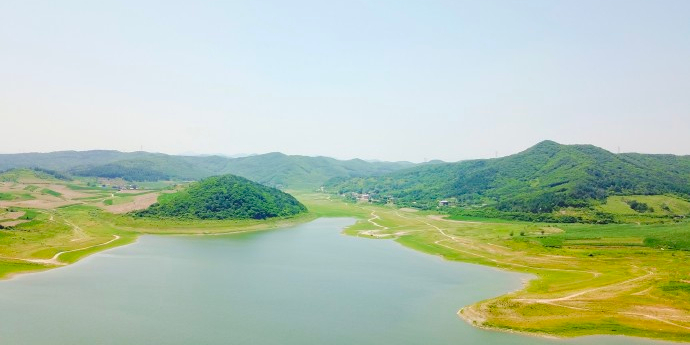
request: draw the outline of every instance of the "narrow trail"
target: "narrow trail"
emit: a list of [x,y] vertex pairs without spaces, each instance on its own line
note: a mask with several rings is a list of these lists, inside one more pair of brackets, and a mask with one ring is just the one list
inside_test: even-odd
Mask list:
[[[651,271],[647,271],[647,274],[634,278],[620,282],[586,290],[563,297],[551,299],[515,299],[515,301],[546,304],[562,307],[586,311],[594,311],[593,309],[580,307],[576,307],[555,303],[553,302],[567,301],[580,296],[600,290],[627,284],[648,278],[654,275],[655,273]],[[684,329],[690,330],[690,327],[682,325],[654,315],[641,313],[625,312],[616,312],[621,315],[626,315],[643,317],[654,320]],[[649,288],[641,292],[644,293],[652,289]],[[635,293],[634,295],[638,295],[641,293]],[[683,321],[688,322],[688,320],[684,320]]]
[[388,230],[389,228],[385,226],[383,226],[375,222],[375,220],[380,220],[381,218],[374,212],[376,211],[372,211],[370,215],[372,217],[366,220],[368,221],[368,222],[382,230]]
[[75,238],[71,240],[73,242],[83,240],[89,237],[87,235],[80,227],[73,223],[65,219],[64,222],[68,225],[72,227],[75,235]]
[[646,294],[650,291],[651,291],[653,287],[650,287],[642,291],[635,293],[630,294],[633,296],[642,296]]
[[[601,273],[593,271],[588,271],[564,269],[552,268],[536,267],[505,261],[496,260],[483,255],[451,247],[440,243],[445,242],[449,240],[440,240],[433,243],[449,249],[458,251],[475,256],[480,257],[495,263],[503,265],[507,265],[538,270],[559,271],[566,272],[585,273],[593,275],[595,278],[601,275]],[[421,222],[437,230],[442,235],[446,237],[454,243],[462,244],[469,247],[471,245],[462,242],[469,242],[465,240],[448,234],[441,228],[426,221]],[[509,248],[489,243],[489,245],[502,248]]]
[[629,315],[634,316],[640,316],[655,320],[661,322],[681,328],[687,329],[690,330],[690,327],[685,326],[666,320],[652,315],[636,313],[624,312],[619,312],[619,314]]
[[113,242],[121,238],[117,235],[113,235],[114,238],[108,241],[103,243],[85,247],[66,251],[62,251],[55,254],[52,258],[48,259],[36,259],[14,258],[4,258],[9,259],[18,260],[35,263],[44,264],[56,265],[61,266],[68,265],[65,263],[61,262],[58,260],[61,255],[66,253],[75,252],[97,247],[104,246]]
[[[63,222],[71,227],[72,227],[73,231],[75,235],[75,238],[70,241],[73,242],[86,239],[88,238],[88,236],[85,231],[83,231],[80,227],[68,220],[63,218]],[[48,221],[52,222],[56,222],[54,212],[40,211],[39,212],[44,214],[49,215],[49,217]]]
[[602,286],[595,288],[584,290],[573,294],[558,298],[548,299],[514,299],[517,301],[529,302],[542,303],[546,303],[562,301],[566,301],[586,294],[604,289],[618,286],[623,285],[640,280],[647,278],[655,274],[651,271],[647,271],[647,274],[634,278],[620,282],[612,284]]
[[[647,270],[645,275],[629,279],[624,281],[585,290],[562,297],[549,299],[513,299],[516,301],[531,303],[538,303],[551,305],[575,310],[586,311],[592,311],[592,309],[572,306],[556,303],[571,300],[580,296],[601,290],[624,285],[649,278],[655,274],[653,271]],[[564,271],[586,273],[593,274],[595,278],[602,274],[598,272],[549,268],[533,267],[525,265],[508,262],[502,262],[483,255],[455,248],[443,244],[441,243],[451,240],[455,243],[459,243],[458,238],[448,234],[442,229],[427,222],[423,222],[427,225],[437,230],[442,235],[448,238],[448,240],[439,240],[434,243],[446,248],[475,256],[491,261],[498,264],[502,264],[541,270]],[[677,327],[690,330],[690,327],[686,326],[652,315],[640,313],[622,312],[616,313],[623,315],[639,316],[654,320]],[[650,291],[648,289],[643,292]]]

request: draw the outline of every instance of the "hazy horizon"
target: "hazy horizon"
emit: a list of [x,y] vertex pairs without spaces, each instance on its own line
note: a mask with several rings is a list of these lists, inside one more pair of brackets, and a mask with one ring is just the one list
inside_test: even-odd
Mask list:
[[[0,154],[16,154],[39,153],[46,153],[66,151],[75,151],[79,152],[88,151],[119,151],[127,153],[142,152],[157,154],[162,154],[184,156],[220,156],[228,158],[238,158],[261,155],[275,153],[280,153],[288,155],[306,156],[313,157],[327,157],[342,160],[361,159],[367,161],[374,162],[378,161],[383,162],[394,162],[388,160],[375,158],[371,159],[358,157],[337,157],[333,155],[310,155],[295,153],[297,154],[289,154],[278,151],[254,153],[239,153],[235,154],[213,153],[182,152],[180,153],[169,153],[152,151],[140,150],[125,151],[103,148],[94,148],[96,149],[80,150],[69,150],[47,151],[43,152],[39,151],[27,152],[0,152]],[[473,157],[452,161],[442,160],[445,162],[451,163],[465,160],[499,158],[503,157],[521,152],[544,141],[548,141],[551,139],[544,139],[544,140],[514,152],[503,155],[496,155],[493,157]],[[405,161],[415,163],[423,163],[441,159],[435,158],[427,158],[421,161],[409,160],[397,160],[399,163]],[[613,153],[640,153],[642,152],[624,151],[609,151]],[[559,143],[557,144],[570,145],[588,145],[586,144],[567,144]]]
[[174,2],[6,1],[0,5],[0,124],[3,136],[2,153],[103,149],[167,153],[225,154],[281,152],[285,154],[388,161],[462,160],[510,155],[548,138],[563,144],[591,144],[611,151],[689,155],[690,147],[690,20],[690,2],[677,0],[654,1],[591,1],[561,2],[535,1],[412,1],[326,2],[315,1],[213,2]]

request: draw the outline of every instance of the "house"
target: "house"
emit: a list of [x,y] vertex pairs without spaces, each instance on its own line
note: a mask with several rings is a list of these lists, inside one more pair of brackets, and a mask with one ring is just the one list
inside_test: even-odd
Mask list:
[[440,202],[439,200],[439,206],[447,206],[449,205],[449,201],[445,200],[441,200]]

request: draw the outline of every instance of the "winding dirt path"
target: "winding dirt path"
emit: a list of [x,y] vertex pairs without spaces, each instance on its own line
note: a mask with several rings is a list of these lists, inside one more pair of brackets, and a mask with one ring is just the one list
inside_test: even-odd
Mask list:
[[[513,299],[516,301],[531,303],[539,303],[552,305],[571,309],[587,311],[592,311],[592,309],[565,305],[556,303],[570,300],[583,295],[598,291],[628,284],[652,277],[655,273],[652,271],[647,270],[645,275],[640,276],[623,281],[577,292],[563,297],[547,299]],[[508,262],[502,262],[479,254],[450,247],[440,243],[451,240],[455,243],[459,243],[458,238],[448,234],[440,228],[427,222],[423,222],[427,225],[434,228],[442,235],[450,240],[439,240],[434,243],[449,249],[480,257],[496,263],[541,270],[563,271],[587,273],[593,274],[595,278],[602,274],[598,272],[550,268],[535,267]],[[617,312],[618,314],[644,317],[681,328],[690,330],[690,327],[686,326],[652,315],[642,313],[622,312]]]
[[88,238],[87,234],[78,226],[70,221],[69,221],[65,219],[64,222],[73,228],[73,231],[75,235],[75,238],[71,240],[73,242],[82,240]]
[[375,222],[375,220],[377,220],[382,219],[374,212],[376,211],[372,211],[370,215],[372,217],[366,220],[368,221],[368,222],[377,227],[381,228],[381,230],[387,230],[390,228],[381,225]]
[[[567,269],[549,268],[530,266],[511,262],[498,260],[479,254],[451,247],[440,243],[445,242],[449,240],[440,240],[433,242],[436,244],[443,247],[486,259],[492,262],[503,265],[507,265],[538,270],[559,271],[566,272],[585,273],[593,275],[595,278],[601,275],[601,272],[591,271],[573,270]],[[423,223],[437,230],[442,235],[446,237],[454,243],[458,243],[467,246],[471,245],[462,242],[467,242],[469,241],[448,234],[441,228],[423,220]],[[492,246],[506,248],[501,246],[488,243]]]
[[634,278],[620,282],[602,286],[595,288],[584,290],[573,294],[558,298],[546,299],[514,299],[517,301],[529,302],[538,303],[549,303],[569,300],[586,294],[604,289],[626,284],[647,278],[655,274],[651,271],[647,271],[647,274]]
[[61,262],[58,260],[61,255],[66,253],[75,252],[97,247],[106,245],[111,243],[121,238],[117,235],[113,235],[114,238],[106,242],[99,244],[85,247],[56,253],[52,258],[48,259],[36,259],[14,258],[7,258],[10,259],[19,260],[29,262],[42,264],[46,264],[63,266],[68,264]]
[[[547,304],[576,310],[589,311],[593,309],[564,305],[556,302],[567,301],[583,295],[597,291],[627,284],[646,279],[656,274],[649,270],[645,275],[633,278],[623,281],[577,292],[569,295],[558,298],[546,299],[515,299],[515,301],[530,303],[536,303]],[[463,241],[456,237],[448,234],[442,229],[427,222],[423,222],[427,225],[437,230],[442,236],[449,238],[446,240],[440,240],[433,243],[446,248],[482,258],[493,262],[499,264],[509,265],[539,270],[561,271],[587,273],[591,274],[596,278],[602,274],[598,272],[537,267],[508,262],[504,262],[479,254],[455,248],[442,244],[442,242],[451,241],[462,244]],[[684,329],[690,329],[690,327],[686,326],[652,315],[640,313],[622,312],[617,312],[618,314],[644,317]]]

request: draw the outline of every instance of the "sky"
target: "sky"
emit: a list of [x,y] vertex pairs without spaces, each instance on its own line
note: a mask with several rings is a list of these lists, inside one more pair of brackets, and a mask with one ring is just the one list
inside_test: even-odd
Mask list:
[[0,6],[0,153],[101,149],[154,152],[223,154],[280,152],[291,154],[420,162],[433,159],[450,161],[511,155],[548,138],[564,144],[591,144],[613,151],[690,155],[690,0],[465,1],[404,0],[181,1],[2,0]]

